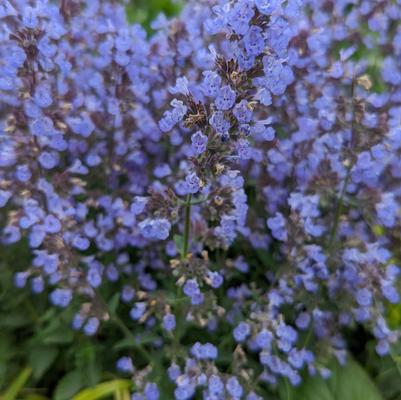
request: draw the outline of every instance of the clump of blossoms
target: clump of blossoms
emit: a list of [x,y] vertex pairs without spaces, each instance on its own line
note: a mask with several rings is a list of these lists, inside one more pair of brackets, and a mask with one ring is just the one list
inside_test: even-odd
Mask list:
[[[176,400],[190,399],[201,393],[204,399],[262,399],[267,387],[275,386],[283,376],[296,386],[305,372],[329,377],[328,362],[334,357],[341,363],[346,362],[347,342],[343,333],[361,324],[376,338],[376,352],[384,356],[400,335],[386,324],[386,305],[400,302],[398,275],[400,220],[401,119],[400,2],[368,0],[280,0],[190,1],[179,18],[170,21],[161,16],[153,23],[154,35],[148,38],[142,27],[126,23],[123,7],[112,1],[38,1],[6,0],[0,4],[0,170],[1,242],[6,245],[22,242],[31,249],[31,265],[15,274],[16,287],[30,285],[34,293],[45,292],[53,305],[77,309],[71,327],[92,337],[107,323],[129,320],[121,332],[133,341],[149,336],[154,339],[115,361],[118,370],[133,377],[136,389],[131,399],[162,399],[155,364],[161,349]],[[110,311],[99,290],[108,284],[120,296],[122,307]]]

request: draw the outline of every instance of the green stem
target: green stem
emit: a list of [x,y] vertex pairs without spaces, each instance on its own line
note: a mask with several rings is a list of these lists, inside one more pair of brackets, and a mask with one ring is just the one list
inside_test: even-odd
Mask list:
[[328,244],[328,248],[333,250],[333,243],[336,238],[336,236],[340,220],[340,217],[343,209],[344,203],[344,199],[350,178],[351,174],[352,164],[348,169],[340,194],[338,201],[338,205],[336,211],[333,226],[331,231],[330,238]]
[[127,337],[133,340],[135,340],[135,338],[131,331],[129,329],[125,324],[118,316],[114,314],[110,314],[110,318],[112,322],[114,322],[115,325],[119,327],[122,333]]
[[[107,302],[103,298],[99,292],[96,292],[98,299],[102,302],[110,317],[110,322],[114,323],[120,330],[124,334],[125,338],[129,338],[131,340],[135,343],[137,339],[121,318],[117,314],[117,313],[111,310]],[[143,346],[139,345],[134,347],[150,365],[152,363],[152,359],[151,355],[147,352]]]
[[[351,175],[351,171],[353,167],[353,160],[350,159],[343,185],[340,194],[332,228],[328,244],[328,247],[331,254],[333,254],[334,250],[333,245],[336,238],[338,228],[342,211],[344,206],[344,197],[345,197]],[[352,115],[350,131],[351,129],[350,149],[349,147],[351,158],[352,156],[352,151],[355,146],[355,118],[354,111],[355,83],[355,79],[353,78],[351,86],[351,91],[350,95],[351,101],[351,111]]]
[[[136,338],[125,324],[116,314],[112,313],[111,315],[110,313],[110,319],[115,325],[119,327],[121,331],[125,336],[127,338],[128,338],[134,342],[136,342]],[[150,364],[152,363],[152,359],[149,353],[145,350],[143,346],[139,345],[135,347],[136,351],[141,354],[144,359]]]
[[186,297],[178,297],[178,296],[175,298],[167,298],[166,300],[167,304],[173,305],[178,304],[187,303],[189,299],[185,296]]
[[189,246],[190,228],[191,220],[191,203],[192,195],[188,194],[186,198],[185,207],[185,217],[184,236],[184,240],[183,247],[182,258],[185,259],[187,255]]
[[[204,203],[208,201],[208,197],[204,197],[190,202],[191,205],[196,205]],[[187,200],[184,201],[179,199],[178,202],[181,205],[187,205]]]
[[286,400],[290,400],[291,398],[290,393],[290,389],[288,380],[285,376],[284,378],[285,383],[286,395]]
[[[180,334],[178,333],[181,331],[184,321],[184,310],[182,306],[184,304],[186,304],[181,301],[186,298],[180,297],[181,293],[181,288],[178,284],[176,287],[176,299],[172,299],[171,303],[174,303],[176,313],[178,321],[177,331],[175,333],[172,338],[173,347],[175,355],[178,356]],[[187,194],[184,205],[185,209],[184,232],[183,242],[181,255],[181,259],[184,260],[186,259],[189,247],[190,232],[191,216],[191,204],[192,194]]]

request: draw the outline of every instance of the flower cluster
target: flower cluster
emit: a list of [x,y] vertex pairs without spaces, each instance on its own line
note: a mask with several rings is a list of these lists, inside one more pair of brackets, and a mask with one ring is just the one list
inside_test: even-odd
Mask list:
[[[375,0],[214,0],[190,1],[177,19],[157,18],[152,25],[155,33],[149,38],[140,26],[127,24],[123,7],[112,1],[46,1],[4,0],[0,6],[0,173],[1,243],[11,246],[18,243],[31,249],[31,264],[15,274],[16,287],[31,286],[33,293],[45,292],[53,305],[77,310],[71,327],[93,337],[106,323],[128,319],[123,334],[131,333],[133,341],[151,337],[131,358],[126,353],[115,362],[118,370],[133,377],[136,389],[132,400],[159,400],[155,363],[162,348],[176,400],[186,400],[201,392],[204,399],[262,399],[266,389],[283,377],[299,385],[303,371],[327,377],[330,372],[326,367],[332,356],[344,364],[347,352],[346,331],[360,324],[376,338],[376,352],[384,356],[400,335],[386,324],[387,303],[399,303],[399,262],[401,151],[401,31],[397,22],[401,17],[401,3]],[[112,311],[100,291],[106,285],[120,296],[120,307]]]

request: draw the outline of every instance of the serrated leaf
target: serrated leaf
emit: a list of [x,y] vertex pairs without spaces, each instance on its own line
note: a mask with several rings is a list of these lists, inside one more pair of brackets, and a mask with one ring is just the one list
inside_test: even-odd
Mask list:
[[56,358],[58,353],[58,349],[54,347],[46,346],[36,346],[32,350],[29,355],[29,364],[33,370],[33,375],[35,379],[40,379],[46,371],[52,364]]
[[70,400],[84,385],[82,381],[82,376],[81,371],[75,370],[66,374],[58,383],[55,389],[54,394],[54,400]]

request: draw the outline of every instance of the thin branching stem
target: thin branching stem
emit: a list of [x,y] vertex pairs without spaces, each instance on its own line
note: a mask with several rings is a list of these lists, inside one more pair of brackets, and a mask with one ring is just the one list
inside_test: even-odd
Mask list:
[[188,252],[190,235],[191,214],[191,203],[192,195],[188,194],[186,198],[185,207],[185,219],[184,234],[183,247],[182,258],[186,258]]

